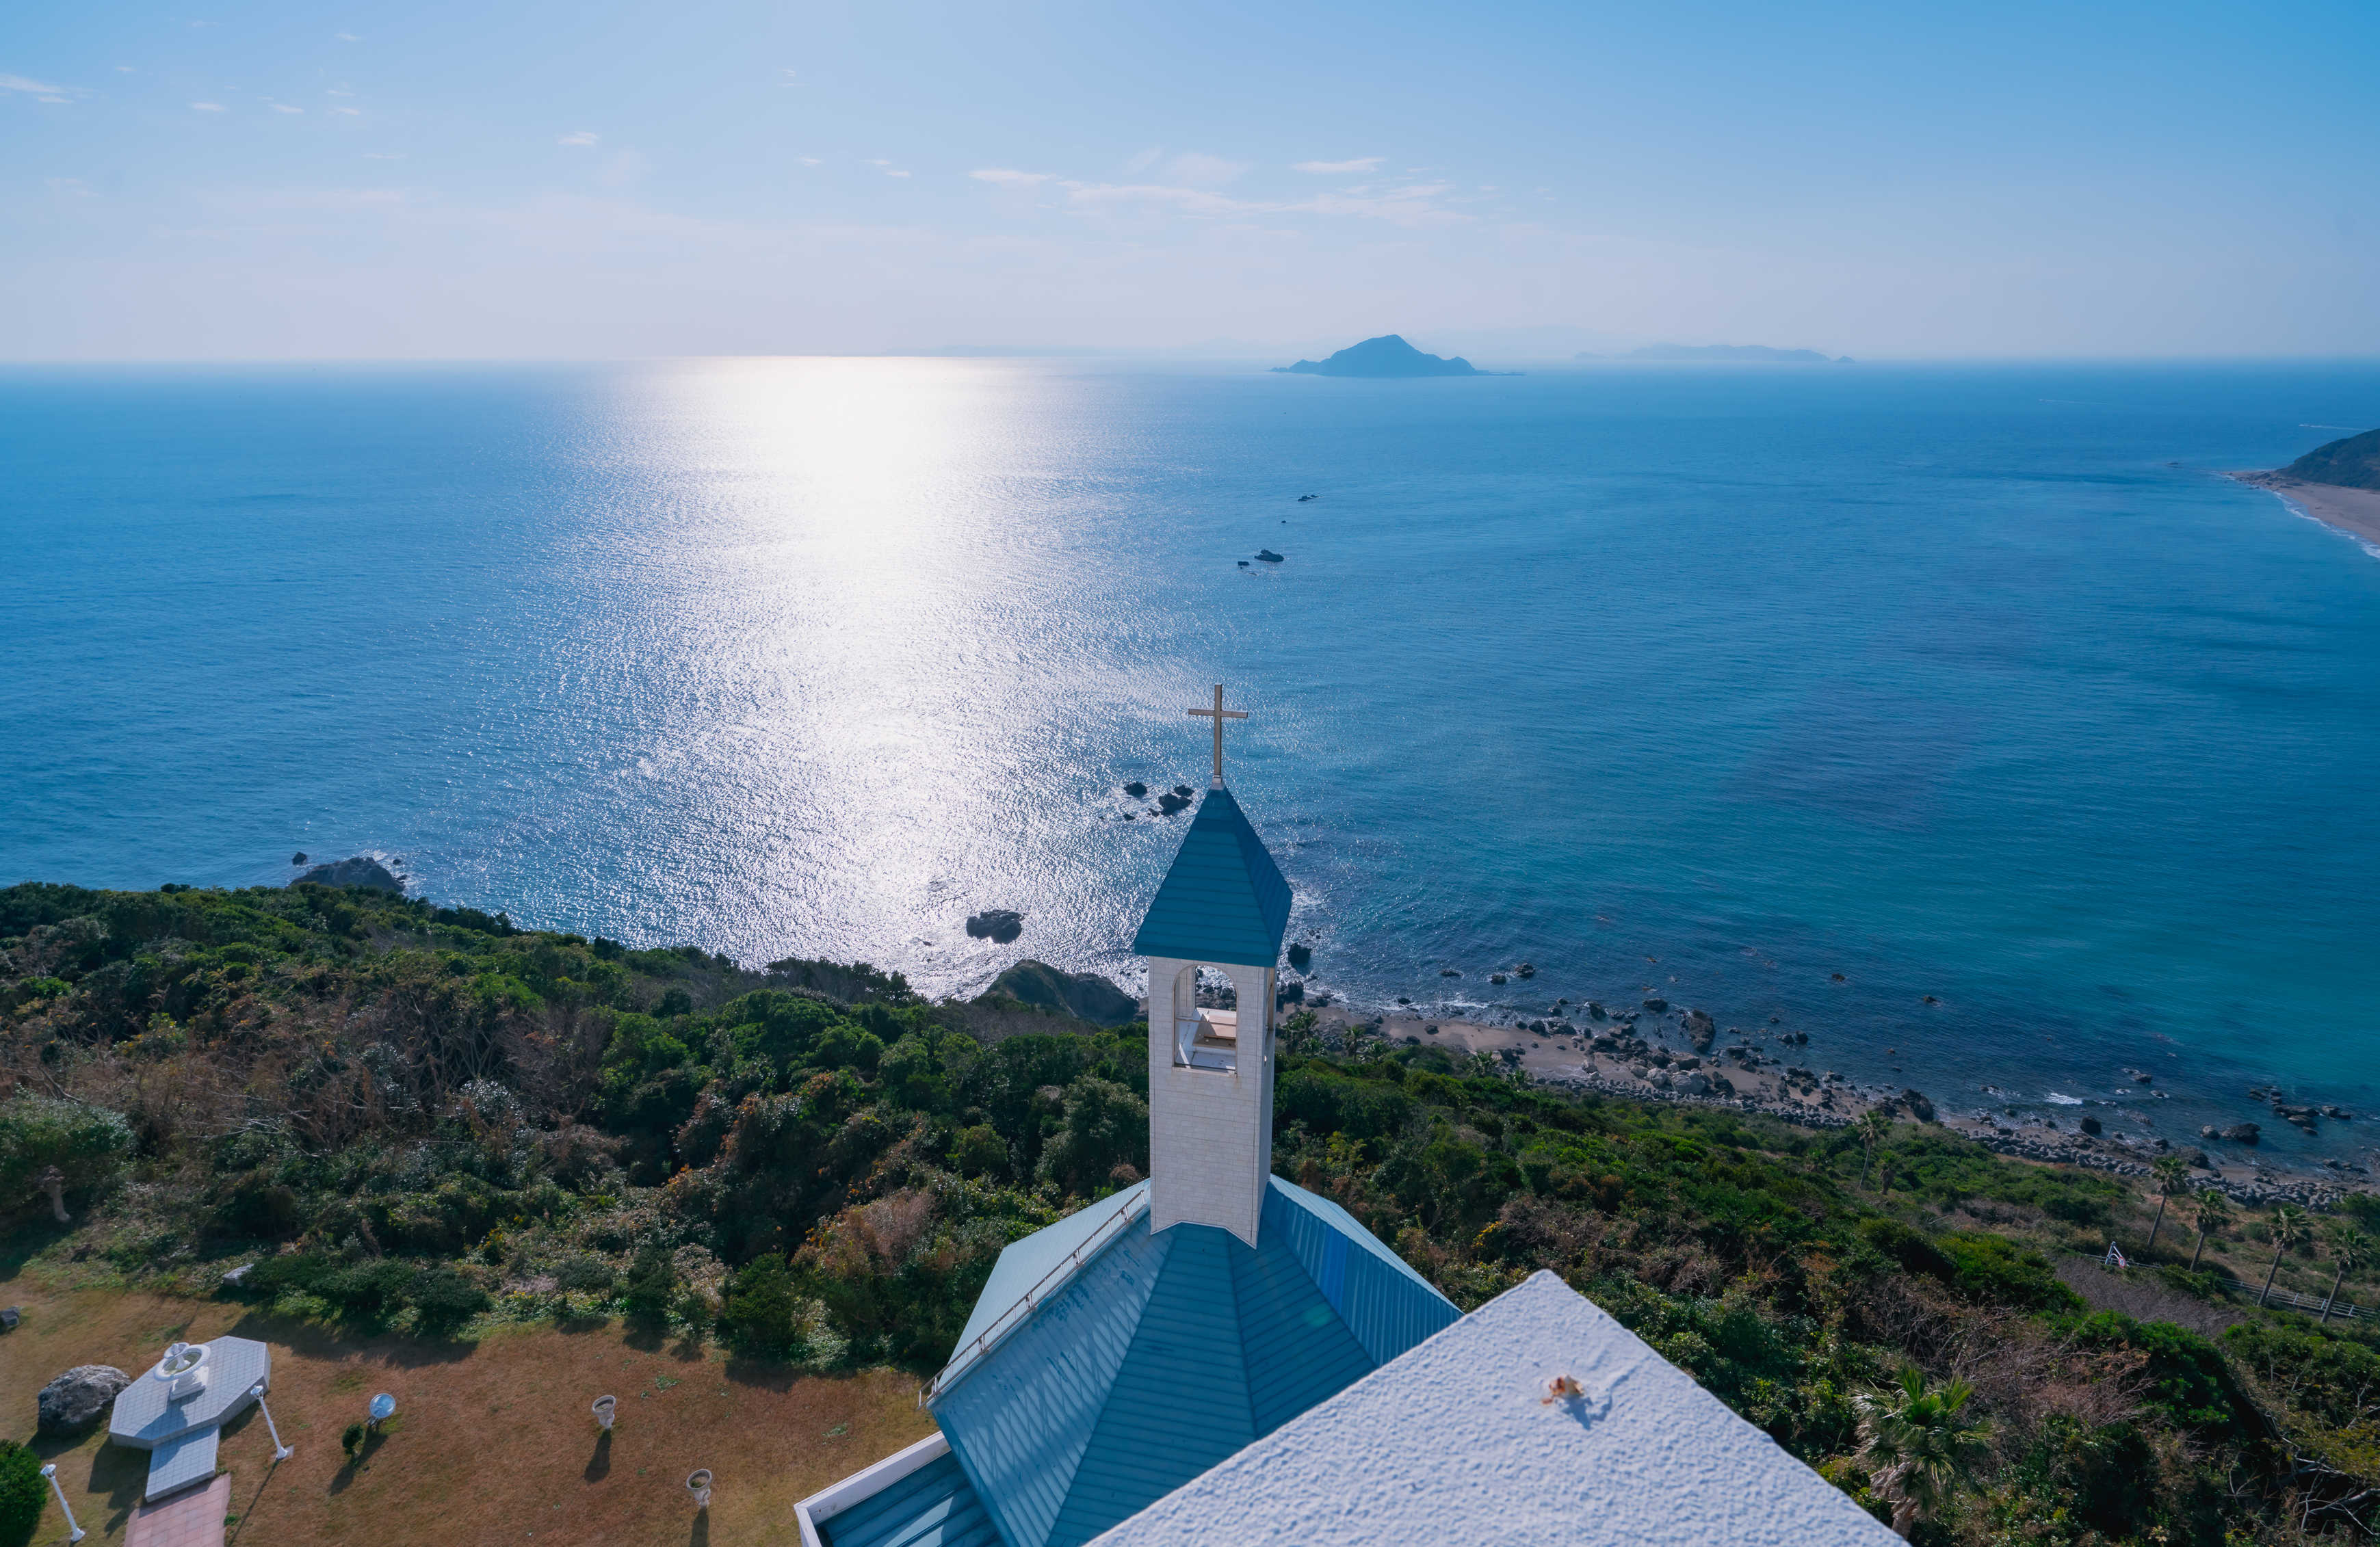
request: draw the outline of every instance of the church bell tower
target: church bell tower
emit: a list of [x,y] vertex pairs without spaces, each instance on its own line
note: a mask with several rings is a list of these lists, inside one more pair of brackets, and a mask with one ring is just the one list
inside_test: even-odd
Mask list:
[[[1223,721],[1247,716],[1223,707],[1222,688],[1216,686],[1212,707],[1186,711],[1213,720],[1214,769],[1210,786],[1133,943],[1148,971],[1151,1230],[1186,1222],[1223,1228],[1251,1247],[1257,1243],[1269,1175],[1277,967],[1291,905],[1290,888],[1222,779]],[[1220,980],[1229,981],[1232,1005],[1222,1006]],[[1210,985],[1201,1005],[1201,974]]]

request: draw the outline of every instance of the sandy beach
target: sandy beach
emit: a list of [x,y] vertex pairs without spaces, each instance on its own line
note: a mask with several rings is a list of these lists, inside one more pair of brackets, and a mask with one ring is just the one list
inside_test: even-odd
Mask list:
[[2227,472],[2223,476],[2272,492],[2310,517],[2354,536],[2368,545],[2380,549],[2380,491],[2302,481],[2279,471],[2238,470]]

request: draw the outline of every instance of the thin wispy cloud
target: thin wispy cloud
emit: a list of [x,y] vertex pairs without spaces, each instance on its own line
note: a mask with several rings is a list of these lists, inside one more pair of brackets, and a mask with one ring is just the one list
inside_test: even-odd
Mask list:
[[117,73],[137,73],[136,67],[119,65],[114,67]]
[[971,178],[996,185],[1013,187],[1031,187],[1051,179],[1051,174],[1032,173],[1008,168],[988,168],[972,171],[968,175]]
[[298,115],[303,114],[305,110],[301,107],[289,104],[276,103],[272,104],[273,111],[284,114]]
[[1272,207],[1232,199],[1210,190],[1170,185],[1148,184],[1123,185],[1066,183],[1070,201],[1088,205],[1132,203],[1169,205],[1195,214],[1231,214],[1263,212]]
[[1235,199],[1211,189],[1172,184],[1096,184],[1064,181],[1069,201],[1085,206],[1139,204],[1168,207],[1196,216],[1311,215],[1377,220],[1413,228],[1471,223],[1472,215],[1440,207],[1432,200],[1451,189],[1449,185],[1427,185],[1382,190],[1361,187],[1294,200],[1257,200]]
[[1233,181],[1248,169],[1247,164],[1200,152],[1186,152],[1172,158],[1165,170],[1174,183],[1198,187],[1216,187]]
[[194,102],[189,104],[192,110],[200,112],[218,113],[226,111],[223,104],[211,102]]
[[1332,162],[1321,161],[1309,161],[1293,163],[1291,170],[1316,175],[1360,175],[1377,170],[1384,158],[1374,156]]
[[816,166],[823,164],[821,158],[811,156],[803,156],[795,159],[804,166]]
[[364,159],[392,162],[400,161],[406,159],[404,153],[389,152],[364,152]]
[[797,82],[797,73],[795,69],[788,67],[783,67],[780,71],[780,77],[778,84],[782,86],[792,86]]
[[79,93],[77,89],[59,86],[13,74],[0,74],[0,90],[32,95],[42,102],[55,103],[67,103]]
[[908,178],[912,175],[911,171],[887,168],[884,175],[896,178]]
[[332,107],[329,111],[334,114],[344,115],[360,115],[361,110],[352,106],[339,105]]
[[577,131],[560,137],[557,140],[558,145],[579,147],[592,146],[598,143],[599,136],[591,131]]
[[355,42],[362,41],[358,35],[345,31],[341,31],[334,34],[336,40],[350,42]]

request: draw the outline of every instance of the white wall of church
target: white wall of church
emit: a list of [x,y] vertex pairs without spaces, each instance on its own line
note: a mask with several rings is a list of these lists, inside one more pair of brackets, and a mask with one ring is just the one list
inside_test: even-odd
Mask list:
[[1273,968],[1213,964],[1234,984],[1240,1021],[1236,1067],[1230,1072],[1183,1067],[1174,1061],[1174,985],[1201,964],[1175,960],[1149,960],[1150,1227],[1154,1232],[1177,1223],[1203,1224],[1229,1230],[1252,1246],[1256,1243],[1269,1172],[1274,1079],[1273,1009],[1277,973]]

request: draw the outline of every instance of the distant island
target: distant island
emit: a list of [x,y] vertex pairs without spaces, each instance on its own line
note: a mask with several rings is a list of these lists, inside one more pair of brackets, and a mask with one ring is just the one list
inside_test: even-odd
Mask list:
[[1812,364],[1824,363],[1853,363],[1849,357],[1831,357],[1811,349],[1779,349],[1764,345],[1688,345],[1660,344],[1645,346],[1613,357],[1583,352],[1574,357],[1580,360],[1621,359],[1628,361]]
[[2380,548],[2380,429],[2325,443],[2279,470],[2237,471],[2225,476],[2272,491],[2302,514],[2354,536],[2368,547]]
[[1492,375],[1500,373],[1479,371],[1463,357],[1446,358],[1418,351],[1398,334],[1375,337],[1336,352],[1321,362],[1301,359],[1292,366],[1272,368],[1274,372],[1355,378],[1404,378]]

